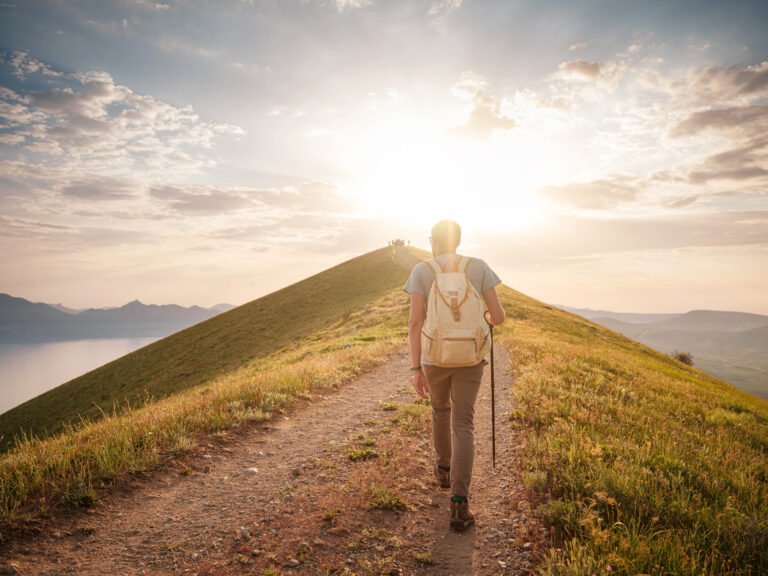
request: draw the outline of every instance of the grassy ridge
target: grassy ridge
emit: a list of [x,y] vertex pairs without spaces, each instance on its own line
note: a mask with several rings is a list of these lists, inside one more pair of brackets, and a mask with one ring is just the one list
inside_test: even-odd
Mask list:
[[513,320],[500,333],[500,340],[510,347],[516,376],[515,393],[518,407],[510,419],[528,432],[525,482],[541,502],[540,512],[553,527],[561,543],[543,563],[542,575],[623,574],[737,575],[768,574],[768,403],[591,322],[537,302],[511,290],[502,289],[502,299]]
[[82,418],[93,420],[113,411],[114,405],[143,404],[149,399],[159,399],[209,381],[254,359],[265,357],[294,341],[331,325],[404,283],[409,271],[392,261],[391,249],[384,248],[354,259],[170,336],[64,384],[13,409],[0,416],[0,450],[7,448],[21,431],[43,437],[60,431],[68,424],[76,423]]

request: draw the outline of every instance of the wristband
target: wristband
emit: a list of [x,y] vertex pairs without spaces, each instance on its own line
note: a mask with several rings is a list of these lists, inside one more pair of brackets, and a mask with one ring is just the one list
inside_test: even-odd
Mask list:
[[421,365],[418,366],[412,367],[411,366],[410,371],[415,372],[423,370]]

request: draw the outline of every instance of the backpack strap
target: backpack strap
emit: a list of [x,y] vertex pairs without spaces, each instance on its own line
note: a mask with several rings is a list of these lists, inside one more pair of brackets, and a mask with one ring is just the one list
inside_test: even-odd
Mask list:
[[429,265],[433,272],[435,276],[435,278],[440,274],[442,273],[442,270],[440,266],[435,259],[430,259],[425,262]]
[[[457,261],[455,261],[456,267],[456,271],[460,273],[465,273],[468,266],[472,259],[469,257],[463,256]],[[445,273],[445,268],[438,263],[436,259],[432,259],[425,261],[430,267],[436,276],[441,273]]]

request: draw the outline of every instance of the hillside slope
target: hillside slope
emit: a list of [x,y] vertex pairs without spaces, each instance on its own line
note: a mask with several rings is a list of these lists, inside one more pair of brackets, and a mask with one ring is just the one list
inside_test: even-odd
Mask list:
[[206,382],[255,358],[265,356],[342,319],[404,283],[409,270],[393,261],[391,248],[384,248],[356,258],[179,332],[79,377],[0,415],[0,449],[6,449],[21,430],[40,436],[56,433],[67,423],[79,422],[80,418],[97,419],[105,412],[111,412],[114,405],[128,401],[134,404],[161,398]]
[[768,573],[768,427],[768,404],[722,381],[587,320],[543,304],[507,288],[501,288],[502,301],[511,319],[499,333],[499,340],[510,347],[516,379],[513,391],[519,407],[510,415],[515,427],[526,432],[527,441],[524,476],[528,487],[541,502],[539,512],[551,527],[555,542],[539,573],[545,576],[574,576],[584,574],[762,575]]

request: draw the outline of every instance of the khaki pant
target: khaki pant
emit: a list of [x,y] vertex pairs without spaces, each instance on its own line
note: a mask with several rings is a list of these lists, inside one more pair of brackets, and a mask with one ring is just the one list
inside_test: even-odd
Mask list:
[[468,497],[474,458],[474,408],[482,378],[485,361],[475,366],[455,368],[449,368],[427,365],[423,367],[429,386],[432,410],[433,438],[438,466],[450,468],[451,489],[452,495]]

